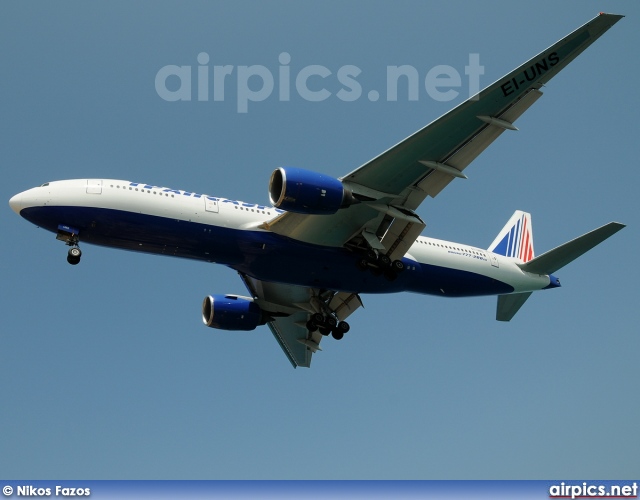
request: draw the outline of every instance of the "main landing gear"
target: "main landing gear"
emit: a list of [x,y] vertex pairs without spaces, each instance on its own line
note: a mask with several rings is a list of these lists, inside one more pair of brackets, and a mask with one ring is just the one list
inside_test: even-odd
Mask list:
[[332,315],[327,315],[320,313],[314,313],[306,324],[307,328],[311,333],[317,330],[324,336],[332,335],[334,339],[339,340],[343,338],[344,334],[350,330],[350,327],[348,323],[344,321],[339,321]]
[[384,275],[385,278],[390,281],[394,281],[400,273],[404,271],[405,267],[404,263],[400,260],[391,261],[390,257],[380,253],[373,249],[369,249],[364,256],[359,259],[357,263],[358,268],[365,272],[367,269],[375,276]]

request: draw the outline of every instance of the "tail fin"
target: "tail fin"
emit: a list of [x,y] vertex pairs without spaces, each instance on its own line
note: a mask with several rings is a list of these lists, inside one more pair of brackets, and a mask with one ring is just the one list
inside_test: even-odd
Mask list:
[[524,262],[527,262],[534,258],[533,237],[532,232],[531,217],[529,213],[523,212],[518,210],[513,215],[489,247],[488,251],[505,256],[518,258]]

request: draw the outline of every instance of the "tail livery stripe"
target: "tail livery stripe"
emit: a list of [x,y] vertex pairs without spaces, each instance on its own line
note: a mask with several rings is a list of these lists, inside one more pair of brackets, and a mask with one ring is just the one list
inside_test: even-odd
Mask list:
[[524,243],[525,244],[521,246],[519,257],[521,260],[526,261],[526,255],[528,255],[528,251],[529,235],[527,231],[527,221],[525,217],[523,224]]
[[520,211],[516,211],[490,246],[488,250],[494,253],[510,257],[517,258],[524,262],[531,260],[534,256],[532,229],[530,214]]

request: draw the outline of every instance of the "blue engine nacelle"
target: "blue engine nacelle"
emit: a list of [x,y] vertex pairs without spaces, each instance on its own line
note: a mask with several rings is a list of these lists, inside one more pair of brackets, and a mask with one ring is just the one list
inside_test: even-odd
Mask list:
[[351,191],[345,188],[339,180],[326,175],[297,168],[289,167],[280,167],[272,173],[269,184],[269,194],[271,202],[275,207],[286,211],[307,214],[333,214],[341,208],[351,205],[354,201]]
[[240,330],[247,331],[255,329],[258,326],[266,323],[262,310],[251,298],[232,295],[213,295],[205,298],[202,307],[202,316],[204,324],[209,327],[226,330]]

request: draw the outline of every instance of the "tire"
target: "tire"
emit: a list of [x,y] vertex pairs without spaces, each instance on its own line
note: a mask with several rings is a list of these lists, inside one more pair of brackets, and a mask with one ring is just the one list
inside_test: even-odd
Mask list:
[[390,267],[392,263],[390,257],[386,255],[381,255],[379,260],[383,267]]
[[403,262],[400,260],[394,260],[392,264],[392,269],[396,272],[401,272],[405,270],[405,266]]
[[333,330],[332,333],[333,338],[336,340],[341,340],[344,336],[344,332],[342,332],[338,330]]
[[68,253],[68,257],[70,257],[73,259],[77,259],[79,260],[82,254],[81,249],[77,247],[73,247],[69,249]]
[[350,326],[348,323],[344,321],[340,321],[337,326],[337,330],[343,333],[343,334],[348,332],[350,330]]

